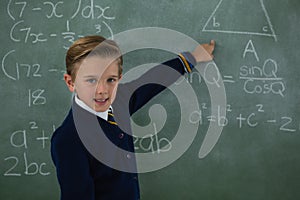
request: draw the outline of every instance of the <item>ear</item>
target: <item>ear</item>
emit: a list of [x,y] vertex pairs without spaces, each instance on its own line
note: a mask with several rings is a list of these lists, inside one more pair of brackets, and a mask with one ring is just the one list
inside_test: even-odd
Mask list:
[[71,75],[67,74],[64,74],[64,80],[67,86],[71,92],[74,92],[75,90],[75,86],[73,80],[72,82],[72,78]]

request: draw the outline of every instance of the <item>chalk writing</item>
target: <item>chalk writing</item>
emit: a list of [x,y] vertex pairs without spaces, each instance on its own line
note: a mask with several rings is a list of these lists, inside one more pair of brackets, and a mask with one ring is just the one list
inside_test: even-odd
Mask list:
[[252,40],[249,40],[247,44],[243,53],[243,58],[245,58],[247,53],[253,53],[257,61],[259,61],[259,58],[256,51],[254,46]]
[[167,152],[171,150],[172,146],[172,145],[169,139],[163,137],[159,138],[158,135],[158,131],[156,125],[157,124],[153,122],[153,134],[147,134],[140,138],[136,137],[134,137],[134,140],[135,150],[141,150],[145,152],[150,152],[159,154],[161,152]]
[[[15,50],[11,50],[7,54],[6,53],[2,59],[2,71],[7,78],[14,80],[20,80],[21,77],[32,78],[38,78],[42,77],[40,64],[36,63],[31,64],[27,63],[21,63],[17,62],[13,65],[15,65],[15,70],[13,73],[11,70],[11,65],[7,64],[7,58],[10,56],[15,57],[15,55],[12,55],[17,51]],[[10,69],[10,72],[7,70]]]
[[[222,21],[221,23],[221,19],[225,19],[220,15],[218,13],[219,10],[231,10],[226,6],[231,6],[232,2],[228,0],[220,0],[216,7],[208,19],[204,26],[202,30],[204,32],[210,32],[225,33],[230,34],[251,35],[273,37],[276,42],[277,42],[277,37],[274,30],[269,16],[265,6],[263,0],[255,1],[257,5],[257,9],[259,9],[262,11],[260,16],[256,16],[256,17],[260,17],[260,20],[266,20],[265,25],[261,25],[263,26],[256,28],[261,31],[254,30],[248,29],[250,30],[242,30],[237,24],[237,27],[230,27],[229,25],[233,25],[232,21]],[[249,8],[248,10],[246,10],[250,13],[244,13],[244,16],[252,16],[251,10]],[[233,19],[237,16],[234,12],[230,13],[229,13]],[[243,16],[241,17],[240,17],[239,21],[243,22]],[[244,4],[239,4],[245,7],[246,5]],[[231,19],[227,17],[226,19]],[[246,0],[245,3],[247,3]],[[253,4],[252,1],[251,4]]]
[[[64,15],[64,11],[69,8],[65,8],[65,3],[62,1],[53,2],[51,1],[46,1],[41,4],[43,5],[34,5],[27,2],[29,1],[15,2],[11,0],[8,3],[6,8],[8,16],[15,22],[10,29],[10,38],[13,42],[22,43],[38,44],[47,42],[51,38],[56,38],[61,37],[71,43],[76,39],[83,36],[75,33],[77,32],[71,29],[70,22],[76,18],[80,18],[88,20],[93,20],[94,24],[94,33],[100,33],[106,31],[110,34],[107,36],[113,38],[113,32],[107,21],[115,20],[115,18],[112,14],[110,6],[103,6],[99,5],[93,0],[89,0],[87,5],[83,4],[82,0],[78,0],[77,6],[74,12],[70,17],[66,19],[67,16]],[[66,31],[60,32],[36,31],[41,28],[32,24],[27,22],[25,12],[38,12],[43,15],[47,20],[56,19],[66,23]],[[65,44],[62,47],[66,49],[70,46]]]
[[[280,116],[266,117],[265,113],[269,112],[271,110],[266,110],[264,104],[257,104],[253,106],[253,110],[249,109],[243,113],[240,112],[231,105],[227,105],[227,107],[223,108],[217,105],[217,115],[205,115],[205,110],[211,109],[204,103],[203,103],[200,110],[196,110],[190,113],[189,118],[189,123],[194,124],[198,123],[201,125],[212,122],[219,126],[223,126],[225,127],[234,123],[237,128],[241,129],[247,127],[253,128],[257,127],[261,125],[274,126],[281,132],[291,132],[289,133],[300,131],[300,127],[296,127],[298,126],[296,121],[293,117],[285,115]],[[220,110],[226,110],[226,116],[222,115]],[[237,114],[233,114],[233,111],[237,112]]]
[[[273,59],[269,58],[264,61],[262,66],[255,65],[249,66],[244,64],[240,69],[240,80],[244,80],[244,84],[243,88],[246,93],[251,94],[275,94],[284,97],[284,92],[286,89],[283,79],[277,76],[278,70],[278,63]],[[259,57],[256,51],[252,40],[249,40],[244,50],[243,55],[244,59],[252,54],[255,58],[257,62],[260,61]]]
[[[45,146],[49,146],[50,139],[49,135],[50,133],[46,134],[46,132],[43,128],[42,131],[36,121],[29,121],[27,129],[17,130],[11,133],[10,138],[10,144],[12,148],[17,149],[23,150],[22,156],[15,155],[11,155],[4,158],[4,162],[8,163],[7,168],[3,175],[6,176],[23,176],[21,175],[32,176],[37,175],[46,176],[50,175],[48,164],[45,162],[41,162],[31,161],[35,159],[30,157],[30,149],[36,151],[40,148],[36,145],[38,144],[33,144],[33,140],[28,139],[35,138],[36,143],[40,143],[41,150],[45,150],[48,151]],[[55,130],[54,124],[50,132]]]
[[[37,175],[46,176],[50,175],[50,172],[45,169],[45,168],[47,164],[44,162],[40,163],[34,162],[30,162],[29,163],[27,154],[24,152],[22,158],[24,162],[24,170],[23,174],[29,176]],[[4,176],[21,176],[22,174],[23,173],[14,171],[20,164],[21,166],[19,158],[15,156],[11,156],[6,158],[3,160],[8,162],[11,160],[13,161],[10,168],[4,173]]]
[[[46,71],[48,71],[47,75],[51,74],[55,75],[59,77],[59,80],[63,80],[63,76],[66,72],[66,70],[42,66],[41,65],[40,63],[24,63],[20,61],[16,62],[15,60],[18,60],[18,55],[16,54],[16,50],[11,50],[4,55],[1,62],[1,69],[6,78],[16,81],[25,81],[23,80],[31,81],[35,79],[41,78],[46,75],[42,72],[43,67],[44,68],[50,68]],[[16,63],[11,63],[14,62]]]
[[28,105],[29,107],[38,105],[42,105],[46,104],[47,100],[45,96],[43,96],[45,92],[45,89],[38,89],[34,90],[30,89],[28,91]]
[[[271,94],[278,95],[282,97],[285,97],[286,86],[283,78],[278,77],[278,65],[276,61],[272,59],[266,59],[262,66],[255,65],[251,66],[244,65],[240,67],[240,71],[238,79],[244,83],[242,89],[245,93],[250,94],[257,94],[266,95]],[[211,64],[205,66],[205,72],[203,77],[197,72],[193,72],[178,79],[175,83],[175,85],[179,85],[184,81],[193,84],[197,83],[201,84],[205,84],[205,83],[213,85],[219,86],[219,82],[222,78],[223,82],[229,84],[234,84],[239,83],[236,77],[232,75],[221,75],[218,71],[214,69],[215,65]],[[216,74],[213,77],[212,74]]]
[[56,2],[55,4],[52,2],[46,2],[42,3],[45,5],[49,5],[50,9],[49,8],[50,12],[49,14],[46,14],[47,19],[48,18],[52,18],[53,16],[57,18],[62,18],[63,16],[63,14],[61,13],[58,14],[57,11],[58,6],[64,3],[62,2],[64,1],[58,1],[60,2]]
[[10,30],[10,37],[12,41],[17,42],[23,42],[25,43],[30,42],[33,44],[40,42],[46,42],[47,40],[47,38],[45,38],[43,33],[38,33],[33,31],[31,26],[27,26],[24,22],[24,20],[20,20],[14,24]]
[[175,82],[175,85],[179,85],[180,84],[184,81],[191,84],[196,83],[198,84],[205,83],[213,85],[217,85],[219,88],[219,83],[221,80],[221,76],[215,63],[211,62],[208,62],[204,67],[204,73],[203,78],[198,71],[194,71],[189,74],[186,74],[180,78]]

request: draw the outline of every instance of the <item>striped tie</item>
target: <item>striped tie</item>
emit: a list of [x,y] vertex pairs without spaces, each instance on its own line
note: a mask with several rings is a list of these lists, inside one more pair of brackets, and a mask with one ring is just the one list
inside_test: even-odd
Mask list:
[[107,120],[110,124],[117,125],[116,121],[114,120],[114,116],[111,109],[110,108],[108,112],[108,116]]

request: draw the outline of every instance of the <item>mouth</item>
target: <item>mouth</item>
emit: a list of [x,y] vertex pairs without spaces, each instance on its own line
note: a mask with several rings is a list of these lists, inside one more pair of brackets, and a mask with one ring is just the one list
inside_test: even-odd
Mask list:
[[95,103],[99,105],[104,105],[108,102],[109,98],[94,98]]

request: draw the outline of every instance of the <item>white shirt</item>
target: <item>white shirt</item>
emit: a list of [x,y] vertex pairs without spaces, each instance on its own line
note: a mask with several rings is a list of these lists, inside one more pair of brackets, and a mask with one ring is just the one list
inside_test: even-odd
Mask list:
[[103,112],[98,112],[94,110],[87,105],[77,97],[77,94],[75,94],[75,101],[80,107],[89,112],[107,121],[108,115],[108,110]]

